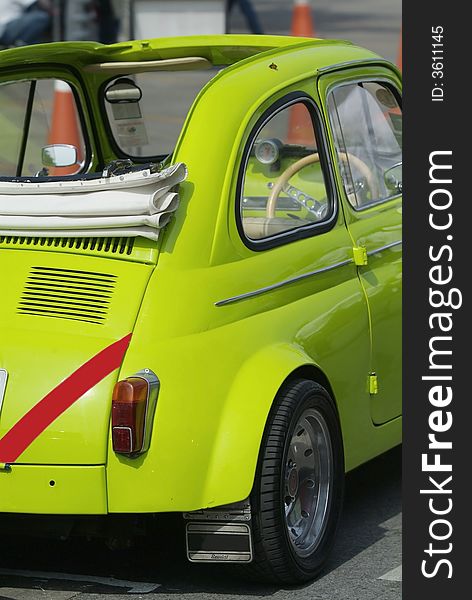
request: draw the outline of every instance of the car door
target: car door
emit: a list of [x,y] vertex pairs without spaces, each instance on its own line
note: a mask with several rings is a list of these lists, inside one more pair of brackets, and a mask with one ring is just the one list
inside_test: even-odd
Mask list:
[[372,420],[376,424],[381,424],[401,415],[401,280],[402,240],[401,115],[399,81],[394,72],[387,68],[347,69],[341,79],[339,73],[327,74],[319,78],[320,93],[324,101],[336,155],[335,160],[346,225],[352,238],[358,274],[368,302],[371,332],[371,374],[369,381]]
[[[217,304],[236,310],[249,344],[255,349],[260,342],[266,347],[293,347],[300,351],[325,374],[342,406],[340,410],[342,424],[346,426],[346,436],[348,449],[362,446],[354,441],[369,422],[369,397],[366,385],[370,364],[370,339],[367,303],[352,260],[352,242],[339,204],[329,163],[323,121],[312,96],[316,82],[312,78],[295,92],[288,90],[286,94],[265,104],[248,130],[236,193],[235,230],[232,235],[241,258],[227,265],[228,275],[223,301]],[[350,451],[347,465],[358,464],[360,453]],[[254,338],[256,323],[265,323],[263,333]],[[250,329],[245,320],[251,317]]]

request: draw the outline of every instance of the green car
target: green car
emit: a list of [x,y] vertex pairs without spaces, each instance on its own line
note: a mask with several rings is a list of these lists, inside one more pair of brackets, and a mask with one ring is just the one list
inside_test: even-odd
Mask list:
[[161,513],[181,513],[189,561],[235,563],[268,580],[294,584],[317,576],[331,548],[341,510],[344,474],[401,442],[401,244],[402,180],[401,79],[396,67],[373,53],[345,42],[291,37],[230,35],[185,37],[127,42],[107,46],[89,42],[48,44],[0,52],[0,264],[1,282],[0,343],[0,512],[48,515],[130,515],[130,523]]

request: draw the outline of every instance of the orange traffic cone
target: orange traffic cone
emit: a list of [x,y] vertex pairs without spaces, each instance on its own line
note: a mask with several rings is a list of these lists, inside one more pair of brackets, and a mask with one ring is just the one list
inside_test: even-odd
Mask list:
[[[297,104],[290,110],[287,140],[289,144],[296,144],[306,146],[314,145],[314,138],[312,121],[307,109],[303,104]],[[294,0],[291,30],[291,35],[302,37],[314,37],[314,28],[310,0]]]
[[[287,140],[289,144],[296,144],[306,146],[314,145],[313,123],[306,107],[300,103],[291,108],[289,117],[288,136]],[[291,29],[291,35],[302,37],[314,37],[315,33],[310,0],[294,0]]]
[[397,59],[397,65],[400,71],[402,71],[402,31],[401,29],[399,41],[399,45]]
[[[62,81],[56,81],[55,85],[51,124],[48,137],[48,144],[69,144],[73,146],[77,149],[77,163],[83,161],[81,137],[75,100],[73,93],[69,85]],[[66,167],[56,167],[50,170],[50,175],[64,175],[76,173],[78,169],[78,165]]]
[[306,106],[300,103],[298,103],[290,109],[287,140],[289,144],[292,144],[306,146],[316,146],[314,136],[313,125],[311,117]]
[[315,35],[312,13],[311,8],[310,0],[294,0],[291,29],[291,35],[303,37],[314,37]]

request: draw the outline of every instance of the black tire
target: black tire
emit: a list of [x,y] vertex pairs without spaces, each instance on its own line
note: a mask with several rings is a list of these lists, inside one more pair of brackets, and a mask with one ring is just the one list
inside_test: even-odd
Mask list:
[[[344,487],[344,460],[342,438],[336,410],[328,392],[321,386],[313,381],[298,379],[286,383],[277,395],[266,426],[261,447],[255,481],[251,496],[253,532],[254,560],[250,566],[252,574],[265,581],[288,584],[299,584],[315,578],[322,569],[333,543],[341,511]],[[300,457],[298,461],[306,466],[298,467],[288,454]],[[306,476],[313,460],[313,480]],[[304,504],[311,507],[312,516],[301,509]],[[315,438],[314,449],[310,451],[309,442]]]

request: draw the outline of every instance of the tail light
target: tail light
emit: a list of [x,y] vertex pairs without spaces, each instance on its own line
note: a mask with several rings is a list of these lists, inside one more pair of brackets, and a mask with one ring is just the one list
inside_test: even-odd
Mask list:
[[113,449],[116,453],[134,456],[145,452],[149,447],[153,420],[159,388],[159,381],[157,377],[152,371],[146,369],[130,377],[116,383],[113,391],[112,404],[112,435]]

